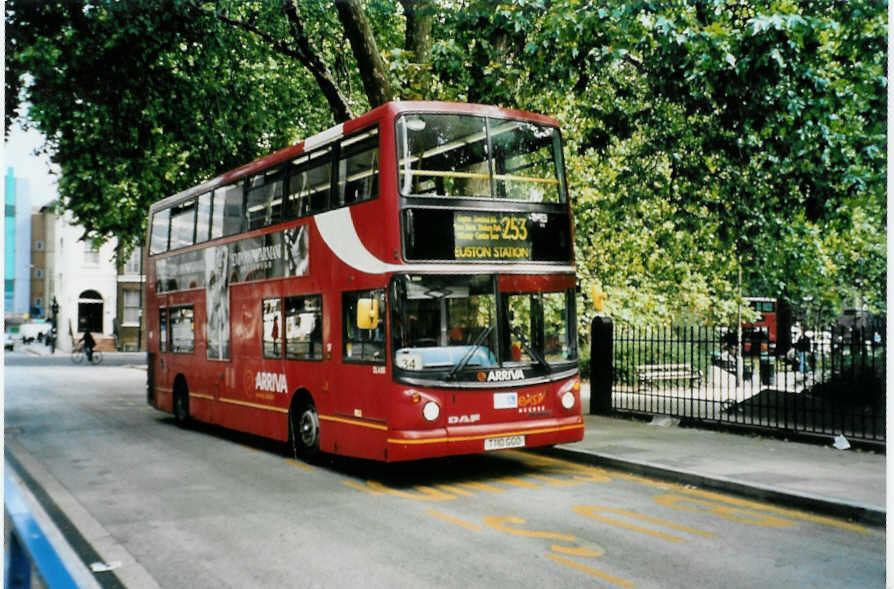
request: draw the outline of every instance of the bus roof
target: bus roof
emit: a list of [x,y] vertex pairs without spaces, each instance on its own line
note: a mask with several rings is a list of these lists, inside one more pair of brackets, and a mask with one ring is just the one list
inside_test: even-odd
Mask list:
[[207,181],[155,202],[150,206],[150,211],[154,211],[252,175],[271,167],[288,161],[366,127],[378,120],[392,118],[406,112],[459,113],[504,118],[516,118],[529,120],[546,125],[559,127],[555,119],[540,114],[489,105],[451,102],[429,101],[401,101],[387,103],[369,111],[358,117],[336,125],[308,138],[213,178]]

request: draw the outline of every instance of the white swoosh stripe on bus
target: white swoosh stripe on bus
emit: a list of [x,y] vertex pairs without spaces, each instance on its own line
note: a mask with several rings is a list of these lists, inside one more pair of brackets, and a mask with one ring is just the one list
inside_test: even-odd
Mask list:
[[362,272],[370,274],[380,274],[401,268],[400,266],[384,263],[367,250],[356,231],[351,215],[350,208],[345,207],[322,213],[314,216],[314,220],[321,236],[331,251],[344,263]]
[[554,266],[550,265],[524,264],[513,262],[509,265],[493,264],[394,264],[387,263],[374,256],[364,245],[355,228],[349,206],[314,215],[314,221],[322,238],[331,251],[344,263],[359,271],[370,274],[381,274],[392,271],[415,272],[436,271],[490,273],[506,272],[507,267],[514,273],[530,273],[549,274],[575,272],[575,265]]

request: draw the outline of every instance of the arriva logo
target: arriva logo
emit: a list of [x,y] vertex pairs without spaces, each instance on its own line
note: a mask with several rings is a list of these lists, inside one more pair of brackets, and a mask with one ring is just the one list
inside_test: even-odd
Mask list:
[[487,375],[486,382],[501,382],[517,380],[524,380],[524,373],[522,369],[504,369],[502,370],[493,370],[488,372]]
[[286,375],[281,373],[257,372],[255,380],[255,387],[257,390],[278,393],[287,393],[288,389]]

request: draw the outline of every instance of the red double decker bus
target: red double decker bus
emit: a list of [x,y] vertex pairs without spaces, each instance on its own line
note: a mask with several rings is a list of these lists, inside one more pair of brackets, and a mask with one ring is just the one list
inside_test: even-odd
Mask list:
[[377,460],[394,461],[579,441],[583,435],[575,324],[575,277],[571,221],[559,129],[555,121],[544,116],[487,106],[429,102],[388,103],[362,116],[157,203],[150,210],[145,308],[149,357],[148,403],[184,422],[191,418],[291,443],[306,456],[322,451]]

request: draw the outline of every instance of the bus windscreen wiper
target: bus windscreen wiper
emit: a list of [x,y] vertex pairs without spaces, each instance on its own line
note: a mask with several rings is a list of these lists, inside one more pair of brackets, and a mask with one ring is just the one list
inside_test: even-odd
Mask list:
[[488,326],[476,337],[470,349],[456,365],[451,370],[446,377],[446,380],[452,380],[459,371],[464,368],[484,341],[494,329],[493,326]]
[[534,347],[528,344],[520,329],[516,327],[510,326],[510,330],[519,340],[522,346],[536,362],[542,366],[548,373],[552,373],[552,368],[538,350],[534,349]]

